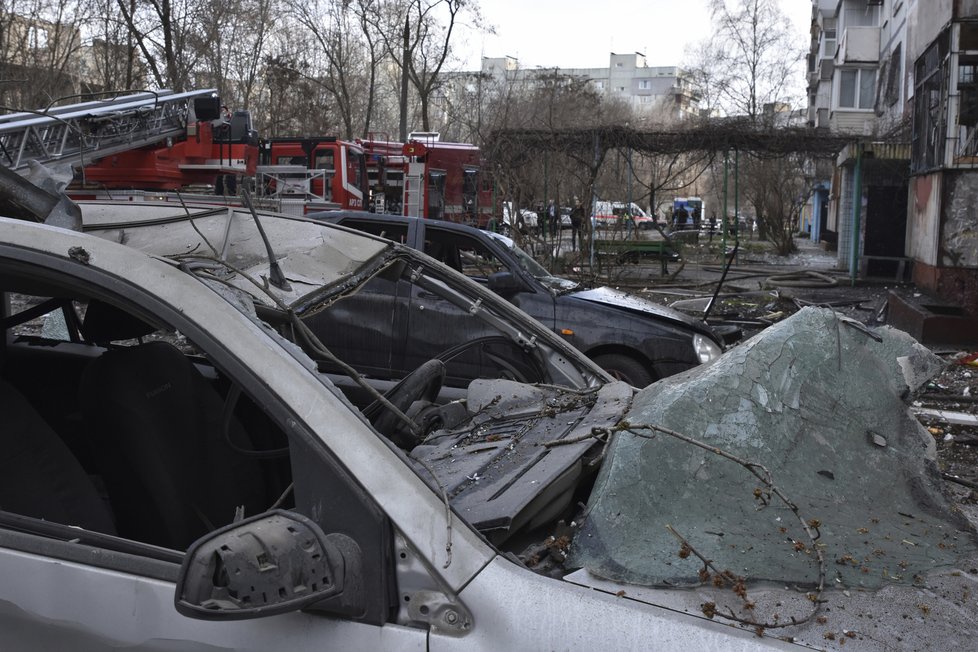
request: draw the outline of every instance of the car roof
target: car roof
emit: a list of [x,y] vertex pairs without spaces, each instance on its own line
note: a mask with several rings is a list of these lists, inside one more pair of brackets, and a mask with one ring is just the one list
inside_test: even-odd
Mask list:
[[480,232],[478,228],[465,224],[443,220],[438,220],[422,217],[377,213],[365,211],[342,210],[338,211],[322,211],[308,214],[307,217],[336,223],[343,219],[352,218],[365,219],[406,224],[413,222],[435,225],[440,228],[463,233],[470,233]]

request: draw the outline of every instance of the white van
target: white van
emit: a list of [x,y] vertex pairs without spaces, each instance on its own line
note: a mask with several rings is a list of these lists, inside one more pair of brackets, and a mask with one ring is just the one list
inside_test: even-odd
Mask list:
[[655,219],[635,203],[604,201],[596,201],[595,210],[591,220],[595,228],[629,228],[629,221],[632,228],[647,230],[655,227]]

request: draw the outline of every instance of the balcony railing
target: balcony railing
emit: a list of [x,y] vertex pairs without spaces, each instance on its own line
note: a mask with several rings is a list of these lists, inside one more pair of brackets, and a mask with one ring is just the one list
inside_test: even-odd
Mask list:
[[880,27],[849,27],[844,32],[835,59],[836,65],[856,63],[878,63],[880,59]]

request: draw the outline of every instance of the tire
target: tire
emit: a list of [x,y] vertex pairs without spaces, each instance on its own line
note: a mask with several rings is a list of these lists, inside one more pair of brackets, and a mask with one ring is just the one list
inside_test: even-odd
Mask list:
[[643,388],[656,379],[640,361],[626,355],[617,353],[608,353],[592,357],[593,361],[616,379],[627,383],[638,388]]

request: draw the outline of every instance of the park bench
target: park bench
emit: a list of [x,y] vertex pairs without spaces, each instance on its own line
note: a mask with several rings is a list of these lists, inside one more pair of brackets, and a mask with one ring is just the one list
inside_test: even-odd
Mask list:
[[609,258],[620,264],[638,262],[643,259],[656,259],[660,261],[662,276],[668,274],[668,261],[678,261],[681,257],[668,240],[644,240],[640,239],[630,240],[595,239],[594,244],[596,256],[603,258]]

